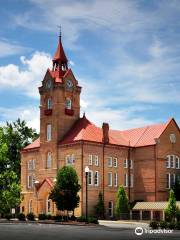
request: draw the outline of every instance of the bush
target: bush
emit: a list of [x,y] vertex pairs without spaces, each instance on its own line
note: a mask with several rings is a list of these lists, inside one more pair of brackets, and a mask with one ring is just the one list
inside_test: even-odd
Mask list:
[[51,220],[52,219],[52,215],[50,214],[47,215],[47,220]]
[[98,219],[94,217],[88,217],[88,223],[90,223],[99,224]]
[[166,221],[160,221],[159,226],[161,229],[167,229],[168,225]]
[[25,215],[24,213],[19,213],[17,216],[17,218],[21,221],[25,221],[26,220]]
[[76,218],[73,214],[70,218],[71,221],[76,221],[77,220],[77,216]]
[[28,213],[26,217],[27,217],[28,220],[33,221],[35,220],[35,216],[34,213]]
[[38,217],[39,220],[46,220],[47,219],[47,215],[45,214],[39,214]]
[[55,221],[60,222],[62,221],[62,216],[61,215],[57,215],[54,217]]
[[156,221],[151,221],[149,225],[149,227],[151,227],[153,229],[158,229],[158,222]]
[[171,229],[175,229],[176,224],[174,223],[176,222],[171,222],[168,224],[168,228]]
[[178,221],[175,226],[175,229],[180,230],[180,221]]
[[9,220],[13,217],[11,213],[7,213],[6,215],[5,213],[5,217],[8,221]]
[[86,222],[86,217],[85,216],[81,216],[77,218],[77,222]]
[[178,223],[180,220],[180,210],[178,208],[176,212],[176,217]]

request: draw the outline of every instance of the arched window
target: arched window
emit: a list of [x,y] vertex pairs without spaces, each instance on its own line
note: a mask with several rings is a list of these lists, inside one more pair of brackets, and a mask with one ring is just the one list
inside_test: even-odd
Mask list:
[[67,98],[66,101],[65,106],[66,104],[66,109],[72,109],[72,100],[69,98]]
[[50,214],[51,213],[51,209],[52,205],[51,207],[52,203],[51,201],[47,196],[46,203],[46,214]]
[[51,141],[52,137],[52,126],[53,125],[49,124],[47,126],[47,141]]
[[52,99],[50,98],[48,98],[47,103],[47,109],[52,109]]
[[51,168],[52,164],[52,153],[50,152],[48,152],[47,155],[46,167],[47,169]]

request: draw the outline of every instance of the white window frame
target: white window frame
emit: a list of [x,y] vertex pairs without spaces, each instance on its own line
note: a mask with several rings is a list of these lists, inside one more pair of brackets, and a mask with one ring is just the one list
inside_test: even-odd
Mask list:
[[[47,214],[51,214],[52,210],[51,212],[52,208],[52,203],[51,198],[50,200],[47,196],[46,203],[46,212]],[[49,202],[50,204],[50,211],[48,211],[49,209]]]
[[[172,174],[168,173],[166,175],[166,188],[169,189],[170,189],[171,185],[171,176],[170,175]],[[167,181],[168,179],[168,183]]]
[[[114,205],[112,200],[111,199],[108,203],[108,214],[110,216],[108,217],[113,217],[114,215]],[[111,205],[112,206],[109,205],[110,203]],[[109,214],[110,213],[111,211],[111,214]]]
[[52,153],[50,152],[47,153],[46,162],[46,169],[51,169],[52,167]]
[[47,124],[47,141],[51,141],[52,139],[52,125],[51,124]]
[[114,174],[114,187],[117,187],[118,185],[118,173],[116,171]]
[[93,156],[94,155],[90,154],[88,156],[88,165],[93,165]]
[[108,157],[107,159],[108,163],[108,167],[112,167],[112,163],[113,159],[112,157]]
[[32,205],[33,201],[31,198],[28,202],[28,213],[32,213],[33,211],[33,206],[32,208],[33,203]]
[[[89,170],[88,175],[88,185],[92,186],[93,184],[93,171],[91,170]],[[91,178],[91,182],[89,181]]]
[[130,163],[130,169],[133,169],[133,160],[131,158]]
[[66,98],[65,106],[67,110],[68,109],[71,110],[72,108],[72,102],[71,98]]
[[32,160],[33,170],[35,170],[35,160],[34,159]]
[[30,190],[33,186],[33,175],[28,175],[27,179],[28,181],[28,187]]
[[128,159],[124,159],[124,168],[128,168]]
[[170,155],[170,166],[171,168],[175,168],[175,156],[174,155]]
[[94,155],[94,164],[95,166],[99,166],[99,159],[98,155]]
[[50,98],[48,98],[47,103],[47,108],[48,110],[52,109],[52,99]]
[[124,173],[124,187],[128,187],[128,174],[126,173]]
[[166,160],[166,168],[170,168],[171,166],[171,160],[170,155],[167,155]]
[[113,165],[116,169],[118,166],[118,160],[115,156],[115,158],[113,158]]
[[28,163],[28,170],[32,170],[32,160],[29,160]]
[[108,186],[111,187],[112,187],[112,172],[108,172]]
[[176,156],[175,161],[175,165],[176,169],[179,169],[180,167],[180,160],[178,156]]
[[95,171],[94,178],[94,184],[95,186],[99,186],[99,171]]

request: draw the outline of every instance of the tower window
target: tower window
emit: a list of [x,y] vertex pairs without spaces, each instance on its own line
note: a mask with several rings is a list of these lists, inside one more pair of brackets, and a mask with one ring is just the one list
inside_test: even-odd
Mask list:
[[113,217],[113,201],[109,201],[108,205],[108,209],[109,217]]
[[52,156],[51,152],[48,152],[47,156],[46,167],[47,169],[51,168],[52,162]]
[[47,141],[51,141],[52,137],[52,128],[51,124],[48,124],[47,127]]
[[52,99],[50,98],[48,98],[47,103],[47,109],[52,109]]
[[112,186],[112,172],[108,172],[108,186]]
[[72,109],[72,101],[69,97],[68,99],[67,97],[65,105],[66,109]]

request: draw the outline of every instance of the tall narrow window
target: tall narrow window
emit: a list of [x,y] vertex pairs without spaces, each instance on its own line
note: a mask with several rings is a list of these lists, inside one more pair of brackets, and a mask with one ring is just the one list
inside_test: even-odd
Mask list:
[[170,168],[170,156],[169,154],[166,158],[166,168]]
[[33,212],[32,204],[32,200],[29,200],[28,205],[28,212],[31,213]]
[[174,157],[176,156],[172,155],[170,157],[170,166],[171,168],[175,168],[175,158]]
[[133,188],[134,182],[134,177],[132,173],[130,176],[130,187]]
[[88,185],[92,185],[93,183],[93,172],[90,170],[88,173]]
[[65,104],[66,109],[72,109],[72,100],[69,98],[67,98]]
[[166,186],[169,190],[170,186],[170,173],[167,173],[166,176]]
[[47,197],[46,204],[46,213],[49,214],[51,213],[51,200],[48,198]]
[[28,188],[31,189],[33,187],[34,181],[33,175],[28,175]]
[[108,175],[108,186],[112,186],[112,172],[109,172]]
[[109,214],[108,213],[109,217],[113,217],[113,201],[109,201],[108,206],[108,212]]
[[112,157],[108,157],[108,167],[112,167]]
[[52,109],[52,99],[50,98],[48,98],[47,103],[47,109]]
[[91,165],[93,164],[93,156],[94,155],[90,154],[88,156],[88,164]]
[[95,166],[99,166],[99,160],[98,155],[94,155],[94,164]]
[[99,173],[100,172],[96,171],[94,177],[94,184],[95,186],[99,186]]
[[128,174],[125,173],[124,176],[124,187],[128,187]]
[[116,167],[117,167],[117,158],[114,158],[113,161],[113,166]]
[[179,157],[176,156],[176,169],[179,169],[180,167],[180,161]]
[[52,126],[53,125],[49,124],[47,126],[47,141],[51,141],[52,137]]
[[46,167],[47,169],[51,168],[52,164],[52,153],[50,152],[47,153],[47,158]]
[[128,159],[125,159],[124,162],[124,168],[128,168]]
[[117,187],[118,185],[118,173],[114,173],[114,187]]

